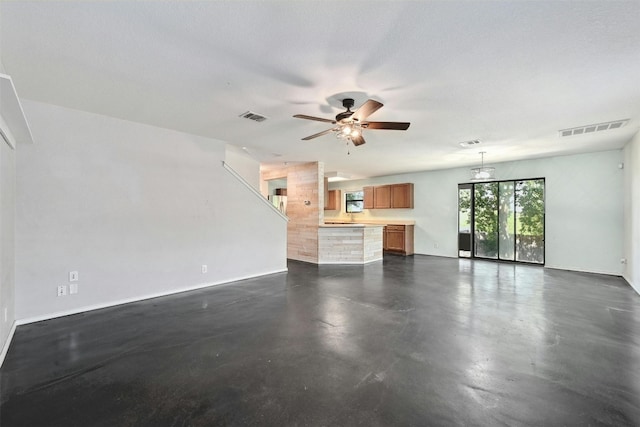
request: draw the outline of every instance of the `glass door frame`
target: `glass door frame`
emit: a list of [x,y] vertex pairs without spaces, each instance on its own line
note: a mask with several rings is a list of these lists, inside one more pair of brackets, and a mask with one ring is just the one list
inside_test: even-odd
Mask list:
[[[459,184],[458,183],[457,205],[458,203],[457,216],[458,255],[459,258],[472,258],[474,251],[474,240],[473,236],[475,227],[475,217],[473,214],[473,207],[475,202],[474,193],[474,189],[473,185],[469,183]],[[469,190],[470,194],[469,223],[469,233],[468,239],[470,240],[469,245],[469,251],[470,255],[469,257],[463,256],[460,254],[462,250],[466,251],[466,249],[462,249],[461,234],[468,234],[466,233],[460,233],[460,190]]]
[[[544,177],[526,178],[469,182],[459,183],[457,197],[458,203],[457,212],[457,234],[459,237],[460,217],[459,195],[461,189],[471,189],[471,196],[470,217],[471,231],[470,235],[471,239],[471,249],[469,257],[460,255],[460,244],[458,236],[458,258],[474,259],[495,261],[505,263],[514,263],[540,266],[544,266],[546,262],[546,196],[547,194],[546,181]],[[516,183],[522,181],[542,181],[544,190],[543,193],[543,203],[544,209],[542,217],[542,225],[543,229],[542,242],[544,243],[542,249],[542,256],[543,262],[541,263],[530,261],[517,260],[517,234],[515,234],[517,227],[517,215],[514,215],[514,248],[514,259],[512,260],[499,258],[499,247],[497,258],[475,256],[475,184],[496,183],[500,189],[500,183],[509,182],[514,182],[514,206],[517,199],[516,193]],[[499,230],[499,212],[496,216],[497,225]],[[497,196],[499,198],[499,192]]]

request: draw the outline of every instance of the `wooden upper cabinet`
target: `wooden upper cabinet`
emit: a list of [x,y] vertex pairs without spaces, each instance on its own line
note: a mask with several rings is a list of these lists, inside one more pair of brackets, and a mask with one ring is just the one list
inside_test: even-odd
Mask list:
[[341,190],[329,190],[328,192],[328,196],[326,205],[325,210],[340,210],[341,206]]
[[373,186],[363,187],[364,200],[363,205],[364,203],[364,209],[373,209],[374,207],[374,188]]
[[403,183],[401,184],[395,184],[363,187],[364,197],[364,209],[377,209],[400,208],[405,208],[414,209],[414,183]]
[[374,187],[374,208],[377,209],[391,208],[391,185],[384,185],[382,186],[378,186]]
[[328,179],[326,176],[324,179],[324,210],[327,210],[329,205],[329,194],[328,183],[329,185]]
[[407,208],[414,209],[414,199],[413,195],[414,191],[413,184],[411,183],[405,183],[401,184],[397,184],[391,185],[391,208]]

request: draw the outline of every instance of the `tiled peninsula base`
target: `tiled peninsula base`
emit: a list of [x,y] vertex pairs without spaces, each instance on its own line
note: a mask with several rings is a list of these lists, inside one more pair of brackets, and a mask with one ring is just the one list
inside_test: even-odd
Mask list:
[[383,254],[383,226],[379,225],[351,224],[335,224],[331,225],[321,225],[318,230],[318,264],[362,264],[382,260]]

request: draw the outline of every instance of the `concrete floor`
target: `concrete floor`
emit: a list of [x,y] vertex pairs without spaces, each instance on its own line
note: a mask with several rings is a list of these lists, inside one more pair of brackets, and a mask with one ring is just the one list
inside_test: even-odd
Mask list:
[[411,257],[385,257],[384,262],[365,266],[321,267],[290,261],[288,274],[280,274],[19,327],[1,372],[1,426],[99,426],[328,425],[403,426],[446,425],[516,426],[567,425],[640,426],[640,298],[621,278],[488,262],[417,256]]

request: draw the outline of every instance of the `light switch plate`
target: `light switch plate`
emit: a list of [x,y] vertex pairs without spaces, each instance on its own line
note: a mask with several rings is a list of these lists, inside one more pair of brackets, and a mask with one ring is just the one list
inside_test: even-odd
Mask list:
[[72,282],[78,281],[78,271],[73,271],[69,272],[69,281]]
[[69,285],[69,294],[77,294],[78,292],[78,285],[77,283],[73,283]]

